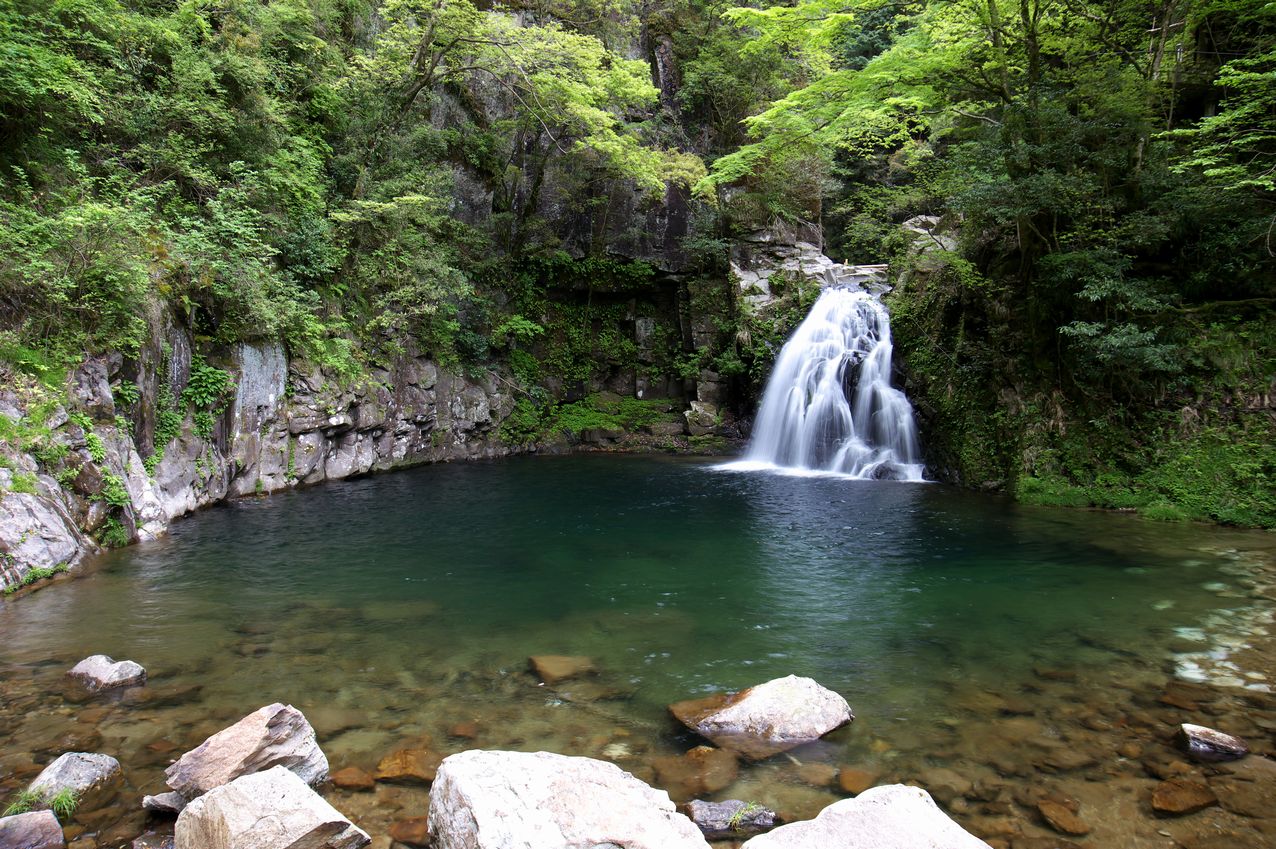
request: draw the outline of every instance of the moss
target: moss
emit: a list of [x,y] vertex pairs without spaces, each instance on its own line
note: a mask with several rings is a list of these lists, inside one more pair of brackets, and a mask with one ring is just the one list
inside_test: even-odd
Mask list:
[[13,472],[11,479],[11,491],[15,493],[33,494],[37,494],[37,479],[34,474],[23,472]]
[[130,541],[129,533],[120,520],[115,517],[111,517],[106,520],[98,536],[100,544],[107,548],[118,548],[126,546]]
[[11,594],[22,588],[53,577],[68,571],[68,566],[64,563],[60,563],[52,567],[34,567],[28,570],[19,585],[11,585],[4,590],[5,594]]
[[1139,514],[1151,520],[1173,522],[1186,521],[1189,517],[1185,511],[1176,505],[1163,501],[1159,501],[1140,508]]

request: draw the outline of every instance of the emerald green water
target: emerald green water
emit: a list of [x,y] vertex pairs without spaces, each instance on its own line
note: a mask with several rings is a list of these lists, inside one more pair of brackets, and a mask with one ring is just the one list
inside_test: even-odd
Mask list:
[[[41,739],[74,722],[75,710],[50,697],[67,665],[92,652],[133,659],[150,669],[153,687],[203,686],[183,703],[122,710],[103,726],[104,741],[135,761],[138,792],[159,790],[158,765],[138,752],[160,736],[190,746],[239,716],[272,701],[292,702],[311,715],[334,766],[371,765],[405,739],[429,736],[442,752],[478,745],[598,755],[605,749],[642,775],[644,758],[684,750],[693,743],[666,718],[667,702],[792,674],[808,675],[847,697],[858,720],[802,758],[885,767],[962,762],[962,741],[953,724],[997,720],[998,709],[978,714],[986,695],[1036,700],[1038,718],[1082,689],[1102,705],[1110,688],[1162,685],[1187,642],[1221,654],[1220,640],[1241,644],[1264,608],[1244,580],[1249,563],[1271,554],[1270,536],[1202,527],[1154,524],[1130,516],[1030,508],[946,487],[722,472],[699,460],[594,455],[428,467],[223,505],[176,523],[169,538],[113,553],[91,574],[0,607],[1,655],[14,709],[0,739],[8,751],[41,752]],[[528,655],[587,654],[601,670],[598,679],[550,691],[526,672]],[[1066,669],[1083,681],[1055,694],[1034,671]],[[447,727],[472,719],[483,729],[474,742],[449,738]]]

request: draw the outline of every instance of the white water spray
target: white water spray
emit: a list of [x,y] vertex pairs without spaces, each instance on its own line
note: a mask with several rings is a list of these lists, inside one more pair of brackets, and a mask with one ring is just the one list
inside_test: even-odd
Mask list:
[[742,460],[723,466],[733,470],[768,470],[795,473],[836,474],[861,479],[923,480],[923,471],[912,407],[904,393],[890,385],[892,346],[888,314],[878,299],[866,291],[843,288],[826,288],[779,354],[765,391],[748,450]]

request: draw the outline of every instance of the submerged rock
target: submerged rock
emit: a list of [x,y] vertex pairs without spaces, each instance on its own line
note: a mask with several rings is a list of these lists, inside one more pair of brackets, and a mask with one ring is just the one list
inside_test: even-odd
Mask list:
[[1208,762],[1216,762],[1240,759],[1249,753],[1249,748],[1243,739],[1206,727],[1183,722],[1175,739],[1178,746],[1194,760]]
[[78,804],[85,806],[95,806],[110,799],[118,789],[122,781],[122,770],[119,761],[107,754],[74,752],[64,754],[48,765],[28,787],[28,791],[42,795],[46,800],[67,790],[76,797]]
[[1218,803],[1218,798],[1208,785],[1201,781],[1185,777],[1179,777],[1164,781],[1154,789],[1152,796],[1152,809],[1159,814],[1179,816],[1195,812]]
[[136,686],[146,683],[147,671],[139,664],[131,660],[115,661],[107,655],[94,655],[81,660],[67,674],[81,683],[92,692],[123,687]]
[[143,809],[157,814],[178,814],[187,805],[187,800],[182,794],[174,791],[164,793],[144,796],[142,802]]
[[873,788],[852,799],[842,800],[827,807],[813,820],[788,824],[747,841],[741,849],[867,849],[988,849],[988,845],[965,830],[943,813],[924,790],[903,785],[886,785]]
[[675,800],[689,799],[696,796],[714,794],[728,787],[736,780],[738,773],[737,757],[732,752],[707,746],[698,746],[684,755],[673,755],[657,758],[653,762],[657,784],[666,789]]
[[687,814],[706,837],[711,840],[726,838],[744,838],[770,830],[775,826],[775,812],[759,805],[738,800],[729,800],[722,802],[709,802],[694,799],[687,806]]
[[848,767],[843,767],[839,770],[837,779],[838,785],[842,792],[854,795],[861,794],[875,785],[881,776],[878,772]]
[[529,657],[529,662],[535,673],[544,683],[552,685],[564,680],[579,677],[596,672],[596,668],[591,659],[587,657],[577,656],[540,655]]
[[428,830],[428,817],[413,817],[394,822],[389,829],[389,835],[395,842],[416,847],[428,846],[430,842]]
[[198,747],[185,754],[166,770],[167,784],[189,800],[243,776],[283,765],[307,784],[313,785],[325,780],[328,774],[328,762],[317,743],[314,731],[301,712],[292,706],[276,703],[262,708],[210,737]]
[[670,706],[670,711],[683,724],[722,747],[731,749],[751,758],[761,759],[815,740],[832,730],[853,720],[851,709],[845,699],[809,678],[790,676],[748,688],[738,693],[681,702]]
[[63,832],[56,817],[51,811],[43,810],[19,814],[0,818],[0,849],[64,849],[65,845]]
[[690,819],[678,813],[666,793],[653,789],[609,762],[542,752],[532,753],[472,750],[445,758],[430,792],[429,825],[436,849],[586,849],[612,845],[632,849],[708,849],[705,839]]
[[372,775],[357,767],[347,767],[331,774],[330,779],[333,785],[341,789],[363,791],[370,791],[375,789],[375,781]]
[[1036,805],[1038,811],[1044,820],[1055,830],[1068,835],[1085,835],[1091,831],[1091,827],[1066,805],[1051,799],[1042,799]]
[[369,836],[309,788],[297,774],[281,765],[240,777],[224,785],[213,788],[187,806],[178,818],[175,830],[175,849],[347,849],[358,849],[371,842]]
[[375,777],[379,781],[407,784],[427,784],[434,781],[439,765],[442,761],[442,755],[423,749],[401,749],[385,757],[379,762]]
[[130,849],[175,849],[175,839],[173,835],[150,832],[137,837],[131,844]]

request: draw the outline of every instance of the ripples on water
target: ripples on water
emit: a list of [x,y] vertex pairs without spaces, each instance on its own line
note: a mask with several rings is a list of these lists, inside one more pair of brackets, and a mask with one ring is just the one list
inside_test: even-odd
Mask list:
[[[963,763],[957,723],[995,719],[1001,709],[987,695],[1030,700],[1040,718],[1078,689],[1045,687],[1033,668],[1075,669],[1082,680],[1163,683],[1180,635],[1253,605],[1237,587],[1232,550],[1267,546],[1266,537],[1203,527],[1157,525],[1126,516],[1029,508],[944,487],[714,472],[699,461],[636,457],[583,456],[430,467],[218,506],[176,524],[167,539],[113,553],[91,577],[58,585],[0,608],[1,662],[30,692],[54,690],[65,666],[90,652],[132,658],[148,666],[155,686],[203,685],[197,699],[182,705],[120,711],[103,732],[133,769],[138,790],[157,791],[160,766],[133,754],[161,735],[187,746],[262,704],[285,700],[319,717],[321,739],[335,766],[371,765],[404,739],[429,735],[445,752],[473,744],[592,755],[621,739],[629,768],[650,779],[647,759],[690,746],[663,712],[669,701],[794,673],[811,676],[849,698],[858,721],[807,757],[904,771],[934,762]],[[597,680],[550,693],[525,671],[528,654],[589,654],[603,671]],[[27,751],[74,716],[51,697],[10,726],[5,746]],[[742,788],[764,801],[775,796],[765,767],[744,774]],[[485,731],[474,743],[448,739],[447,726],[474,719]],[[796,806],[810,814],[834,797],[811,790]]]

